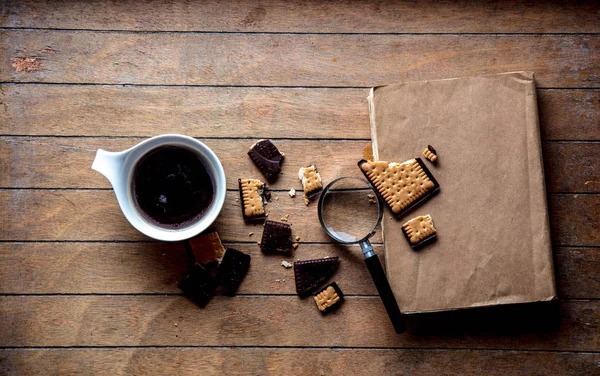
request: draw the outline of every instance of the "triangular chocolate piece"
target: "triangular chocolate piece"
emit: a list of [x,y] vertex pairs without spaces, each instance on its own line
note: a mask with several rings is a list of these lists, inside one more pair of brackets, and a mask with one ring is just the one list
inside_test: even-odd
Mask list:
[[274,179],[281,171],[281,164],[283,159],[283,155],[271,141],[266,139],[263,139],[251,146],[248,154],[254,163],[268,180]]
[[294,271],[297,295],[304,296],[309,294],[327,280],[336,271],[338,264],[338,256],[328,258],[300,261],[296,261],[294,264]]

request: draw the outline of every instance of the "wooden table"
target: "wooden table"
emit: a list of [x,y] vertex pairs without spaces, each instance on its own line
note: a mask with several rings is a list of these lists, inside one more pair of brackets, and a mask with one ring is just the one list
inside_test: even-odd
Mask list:
[[[0,374],[268,374],[283,375],[345,374],[596,374],[600,373],[600,8],[597,2],[566,4],[425,1],[418,4],[397,2],[243,1],[147,1],[50,2],[25,0],[0,3],[0,210]],[[340,175],[356,174],[355,164],[370,141],[368,111],[365,98],[369,87],[408,80],[433,79],[529,69],[536,72],[557,284],[560,294],[556,327],[496,327],[494,321],[478,327],[462,326],[445,330],[394,335],[356,248],[348,250],[333,245],[317,226],[315,204],[305,208],[300,197],[289,198],[287,190],[300,187],[295,171],[310,162],[318,164],[326,182]],[[236,298],[217,297],[203,310],[186,299],[176,287],[186,267],[183,246],[157,243],[136,232],[125,220],[106,179],[90,169],[96,149],[123,150],[148,137],[165,133],[180,133],[197,137],[216,151],[225,166],[229,189],[224,209],[216,225],[226,244],[252,254],[252,267]],[[337,313],[322,318],[310,300],[296,297],[292,271],[279,265],[284,258],[262,255],[256,244],[262,229],[243,225],[236,190],[238,177],[260,176],[244,152],[255,139],[271,137],[286,155],[284,174],[276,184],[270,214],[275,220],[288,213],[301,242],[294,258],[306,259],[339,254],[342,264],[336,278],[349,298]]]

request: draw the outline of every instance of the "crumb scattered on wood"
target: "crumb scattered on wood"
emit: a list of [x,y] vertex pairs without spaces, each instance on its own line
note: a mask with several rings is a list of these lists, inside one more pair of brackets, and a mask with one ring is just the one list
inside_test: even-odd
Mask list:
[[293,249],[297,249],[299,245],[298,243],[293,243]]
[[20,57],[16,58],[11,58],[12,65],[15,69],[16,72],[30,72],[43,70],[41,60],[34,57]]
[[289,192],[288,193],[290,197],[294,198],[296,196],[296,192],[294,188],[291,188]]
[[300,241],[301,237],[298,235],[295,237],[296,241]]
[[248,236],[253,236],[254,234],[254,232],[249,232]]
[[38,51],[41,53],[54,54],[58,52],[58,51],[55,50],[51,48],[45,48]]
[[293,264],[284,260],[284,261],[281,262],[281,265],[286,268],[290,268],[294,265]]

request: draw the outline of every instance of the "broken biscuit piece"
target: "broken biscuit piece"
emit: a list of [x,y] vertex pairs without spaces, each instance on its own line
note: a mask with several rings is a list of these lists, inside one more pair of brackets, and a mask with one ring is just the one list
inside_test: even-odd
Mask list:
[[315,195],[321,191],[323,187],[320,175],[315,165],[311,165],[300,169],[298,176],[302,183],[304,192],[304,201],[307,206],[310,198]]
[[430,145],[428,145],[423,151],[423,156],[432,162],[436,162],[437,158],[437,153],[435,149]]
[[261,139],[251,146],[248,153],[251,159],[257,167],[263,174],[268,181],[272,181],[281,171],[281,166],[284,156],[270,140],[266,139]]
[[264,200],[266,184],[257,179],[238,179],[239,185],[243,217],[246,222],[260,220],[266,217],[263,200]]
[[381,161],[370,161],[362,160],[357,164],[365,176],[374,187],[379,195],[387,204],[396,216],[400,216],[428,199],[439,190],[439,185],[420,158],[416,158],[401,163]]
[[428,214],[423,216],[419,216],[411,219],[402,225],[402,230],[409,243],[413,248],[417,248],[428,242],[432,241],[436,236],[436,229],[434,228],[431,216]]
[[344,298],[344,295],[338,285],[334,281],[313,297],[319,310],[324,313],[329,312],[335,309],[340,305]]
[[221,242],[219,235],[215,230],[189,239],[189,243],[196,263],[203,265],[213,262],[218,262],[222,259],[225,249]]

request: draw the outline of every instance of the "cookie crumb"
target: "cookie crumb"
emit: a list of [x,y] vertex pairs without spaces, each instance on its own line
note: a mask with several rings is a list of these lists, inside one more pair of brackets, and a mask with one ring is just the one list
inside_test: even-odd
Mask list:
[[300,241],[301,238],[298,234],[295,238],[296,241]]
[[298,243],[293,243],[293,245],[292,245],[294,249],[297,249],[299,245]]
[[296,192],[294,188],[291,188],[289,192],[288,193],[291,198],[294,198],[296,196]]
[[288,262],[284,260],[284,261],[281,262],[281,265],[286,268],[292,268],[293,264]]
[[249,232],[248,236],[253,236],[254,234],[254,232]]

